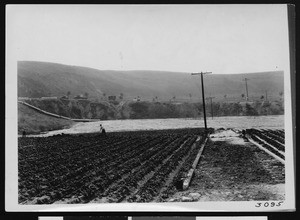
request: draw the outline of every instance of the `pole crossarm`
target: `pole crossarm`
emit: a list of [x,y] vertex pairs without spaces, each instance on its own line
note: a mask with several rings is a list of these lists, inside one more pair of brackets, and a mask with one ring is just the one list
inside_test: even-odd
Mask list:
[[205,74],[209,74],[213,72],[200,72],[198,73],[191,73],[191,75],[196,75]]

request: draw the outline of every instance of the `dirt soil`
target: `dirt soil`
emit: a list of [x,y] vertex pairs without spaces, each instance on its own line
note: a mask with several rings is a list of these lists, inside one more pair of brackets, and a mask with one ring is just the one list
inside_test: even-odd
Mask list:
[[168,201],[180,201],[184,202],[197,201],[248,201],[257,200],[261,201],[274,200],[284,200],[285,196],[285,176],[284,165],[251,143],[245,142],[238,131],[234,131],[230,129],[225,130],[221,129],[210,135],[210,139],[205,147],[199,163],[195,171],[190,187],[185,191],[178,192],[171,197]]

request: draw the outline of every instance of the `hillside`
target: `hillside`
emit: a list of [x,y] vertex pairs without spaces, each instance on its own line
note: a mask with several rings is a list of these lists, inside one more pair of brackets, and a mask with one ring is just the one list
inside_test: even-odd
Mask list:
[[101,119],[103,120],[116,119],[121,116],[119,116],[115,106],[107,102],[98,102],[96,103],[89,100],[74,100],[52,99],[32,99],[30,100],[26,100],[26,104],[27,103],[38,108],[54,114],[74,119]]
[[[18,97],[36,97],[55,96],[59,97],[65,95],[70,92],[72,96],[88,93],[91,98],[99,98],[103,97],[103,92],[107,95],[115,95],[124,94],[124,99],[131,99],[138,96],[145,100],[152,100],[153,97],[157,96],[159,100],[170,100],[174,95],[178,99],[190,99],[189,94],[191,94],[193,99],[200,100],[200,76],[192,76],[188,73],[157,71],[144,71],[140,70],[134,71],[124,71],[100,70],[84,67],[72,66],[54,63],[30,61],[18,61]],[[205,92],[217,98],[222,99],[226,93],[228,99],[233,97],[240,98],[241,94],[245,94],[245,83],[243,80],[246,76],[249,80],[248,85],[249,96],[261,97],[268,90],[268,98],[279,98],[279,92],[283,91],[283,81],[284,77],[282,71],[242,74],[212,74],[204,76],[205,84]]]
[[27,134],[31,134],[43,132],[45,131],[61,129],[67,127],[69,127],[75,123],[73,121],[56,118],[49,116],[45,115],[34,110],[29,107],[22,104],[18,104],[18,134],[22,134],[22,131],[26,131]]

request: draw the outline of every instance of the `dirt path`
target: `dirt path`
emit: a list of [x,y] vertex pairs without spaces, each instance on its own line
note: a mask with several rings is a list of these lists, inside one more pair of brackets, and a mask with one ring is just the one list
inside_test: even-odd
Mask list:
[[188,190],[179,192],[172,196],[168,201],[239,201],[264,200],[284,200],[285,196],[285,184],[284,166],[278,161],[261,150],[250,142],[245,142],[240,136],[239,132],[229,129],[225,130],[218,130],[210,136],[210,140],[205,147],[204,151],[196,170],[190,186]]

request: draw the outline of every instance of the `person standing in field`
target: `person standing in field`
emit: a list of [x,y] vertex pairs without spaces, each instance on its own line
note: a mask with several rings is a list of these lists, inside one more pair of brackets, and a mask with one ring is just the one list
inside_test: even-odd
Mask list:
[[106,132],[104,126],[103,128],[102,124],[100,124],[100,132],[102,136],[106,136]]
[[106,133],[105,128],[102,128],[102,136],[105,136],[106,138]]

